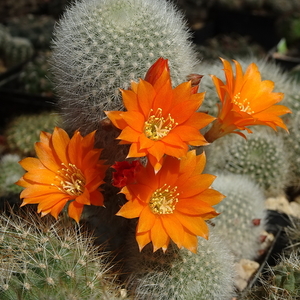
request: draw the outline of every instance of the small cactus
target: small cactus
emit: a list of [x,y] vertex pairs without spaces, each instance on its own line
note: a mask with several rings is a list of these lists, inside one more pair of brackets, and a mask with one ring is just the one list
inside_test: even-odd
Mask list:
[[97,252],[100,250],[94,247],[92,238],[72,226],[63,227],[67,224],[58,223],[42,222],[38,216],[29,213],[25,219],[16,215],[9,217],[0,215],[0,238],[1,242],[0,255],[0,298],[4,300],[13,300],[18,299],[27,300],[66,300],[71,300],[122,299],[118,295],[119,291],[115,283],[116,275],[110,271],[111,267],[108,261],[107,254]]
[[194,51],[189,40],[190,35],[182,16],[170,3],[164,0],[91,0],[89,1],[78,1],[68,8],[56,27],[54,32],[53,55],[51,63],[56,89],[67,130],[72,131],[79,128],[83,134],[98,128],[100,120],[105,117],[104,110],[122,110],[123,106],[120,96],[119,88],[127,89],[130,85],[131,80],[137,80],[144,77],[148,69],[160,56],[169,60],[173,85],[177,85],[186,80],[186,76],[190,74],[196,62]]
[[165,253],[160,250],[153,253],[152,246],[147,246],[140,253],[137,247],[135,241],[130,245],[126,251],[128,258],[126,262],[127,271],[131,274],[130,283],[136,300],[149,299],[153,300],[157,299],[162,300],[190,299],[207,300],[230,300],[234,293],[234,267],[233,256],[224,244],[219,236],[212,233],[209,239],[198,238],[198,253],[195,254],[185,249],[179,250],[173,243]]
[[7,67],[11,67],[21,63],[25,62],[30,59],[33,55],[34,51],[33,47],[31,43],[28,39],[20,37],[11,37],[7,40],[6,41],[5,48],[2,49],[5,64]]
[[23,176],[24,172],[23,168],[18,163],[21,159],[20,155],[14,154],[6,154],[1,157],[0,162],[0,197],[2,197],[11,194],[17,194],[21,192],[22,188],[19,186],[15,185],[15,182],[18,181],[21,176]]
[[288,256],[281,256],[279,262],[274,266],[269,266],[267,274],[261,275],[259,279],[260,284],[252,288],[243,296],[241,300],[293,300],[300,299],[300,260],[298,252],[293,252]]
[[8,146],[11,151],[15,151],[19,153],[24,156],[30,155],[35,156],[34,143],[39,141],[39,136],[41,131],[47,131],[45,132],[53,131],[53,128],[58,125],[60,121],[60,117],[57,113],[49,112],[44,112],[39,114],[21,115],[13,119],[7,126],[5,131],[5,135],[7,139]]
[[209,172],[213,174],[219,171],[226,173],[230,173],[242,175],[247,175],[264,189],[266,196],[278,196],[278,194],[283,193],[286,187],[291,180],[289,172],[290,164],[288,153],[285,145],[281,136],[268,130],[268,127],[262,130],[257,130],[253,133],[247,135],[247,140],[235,134],[231,134],[216,141],[207,148],[208,159],[207,168]]
[[247,176],[243,175],[227,174],[219,174],[213,184],[214,188],[216,189],[226,196],[220,203],[216,205],[216,210],[221,214],[216,218],[214,219],[215,227],[214,229],[216,233],[223,237],[225,242],[234,255],[236,262],[243,258],[252,260],[258,257],[261,244],[260,238],[266,223],[266,212],[264,206],[265,198],[263,189]]

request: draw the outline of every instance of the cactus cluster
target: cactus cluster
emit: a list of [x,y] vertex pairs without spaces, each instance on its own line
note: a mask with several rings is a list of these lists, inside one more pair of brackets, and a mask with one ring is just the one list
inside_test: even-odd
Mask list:
[[184,249],[179,250],[174,244],[164,253],[160,250],[153,253],[152,246],[149,245],[140,252],[134,242],[127,245],[125,250],[128,257],[125,261],[126,270],[131,274],[130,283],[131,289],[133,289],[134,299],[139,300],[149,299],[153,300],[157,299],[162,300],[192,299],[205,300],[227,300],[231,299],[234,294],[234,263],[233,256],[224,244],[219,236],[211,232],[211,237],[207,240],[198,237],[198,250],[196,255]]
[[216,233],[224,238],[225,242],[234,255],[237,262],[242,258],[247,259],[254,259],[258,257],[261,244],[261,240],[260,239],[266,223],[266,212],[264,206],[265,199],[264,192],[261,187],[252,180],[247,175],[225,174],[216,174],[217,177],[213,184],[214,188],[227,196],[215,207],[220,214],[217,218],[214,219],[215,227],[214,229]]
[[6,126],[5,135],[7,138],[7,143],[10,150],[18,153],[23,156],[29,155],[30,156],[34,156],[35,152],[34,147],[35,142],[39,141],[39,136],[41,131],[53,131],[54,127],[59,125],[60,117],[57,113],[53,112],[42,112],[44,113],[37,114],[21,115],[12,119],[10,123]]
[[29,39],[21,37],[15,37],[11,35],[6,27],[0,24],[0,55],[6,67],[11,67],[18,64],[26,61],[31,58],[34,52],[33,46]]
[[93,239],[74,227],[57,222],[52,224],[48,221],[41,222],[40,218],[32,214],[28,214],[26,219],[16,215],[9,217],[0,215],[0,238],[1,242],[0,255],[0,298],[4,300],[26,299],[31,300],[63,300],[67,299],[71,300],[121,299],[120,291],[115,282],[116,276],[111,270],[107,254],[97,252],[100,250],[93,246]]
[[119,88],[128,89],[131,80],[137,80],[144,77],[149,67],[160,57],[168,58],[170,66],[173,84],[177,85],[186,80],[186,76],[192,73],[195,62],[195,53],[189,40],[190,36],[182,16],[170,2],[157,0],[91,0],[89,1],[79,1],[69,7],[57,25],[54,32],[52,67],[56,89],[67,130],[72,131],[79,128],[83,134],[98,128],[99,122],[105,115],[103,110],[122,110],[123,106],[120,97]]
[[213,175],[217,172],[231,173],[241,175],[247,175],[259,185],[265,192],[266,196],[276,196],[284,191],[291,179],[289,171],[290,167],[289,157],[283,140],[281,136],[266,129],[260,130],[253,129],[254,133],[247,135],[247,141],[236,134],[231,134],[216,141],[208,147],[208,159],[207,168]]
[[0,197],[2,197],[11,194],[17,194],[21,192],[22,188],[14,184],[24,174],[24,170],[23,169],[18,163],[21,159],[20,155],[14,154],[5,154],[1,157],[0,162]]

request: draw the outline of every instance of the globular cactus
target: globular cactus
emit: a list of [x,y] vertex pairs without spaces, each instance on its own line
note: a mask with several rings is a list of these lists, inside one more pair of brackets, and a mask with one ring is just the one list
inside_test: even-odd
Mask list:
[[8,217],[0,215],[0,238],[1,242],[0,255],[0,298],[4,300],[13,300],[18,299],[27,300],[70,300],[123,299],[120,294],[120,290],[115,283],[116,275],[111,271],[112,267],[108,259],[108,254],[101,253],[93,244],[93,239],[71,225],[66,226],[63,222],[52,223],[40,220],[37,215],[28,214],[26,219],[16,215]]
[[22,188],[19,186],[15,185],[15,182],[19,180],[19,179],[24,173],[24,169],[20,166],[18,162],[22,159],[21,158],[20,156],[16,154],[5,154],[1,157],[0,162],[0,197],[2,197],[11,194],[17,194],[21,192]]
[[234,277],[235,273],[234,268],[233,256],[224,244],[221,237],[211,232],[209,239],[198,238],[198,250],[196,255],[185,249],[179,250],[173,243],[165,253],[160,250],[153,253],[152,246],[148,245],[140,253],[134,240],[125,251],[128,257],[125,272],[129,272],[131,276],[129,285],[132,289],[136,300],[153,300],[157,299],[162,300],[192,299],[203,300],[227,300],[231,299],[234,293]]
[[24,156],[29,156],[27,155],[35,156],[34,143],[39,141],[39,136],[41,131],[47,131],[45,132],[53,131],[54,127],[59,125],[60,117],[57,113],[53,112],[42,112],[44,113],[37,114],[21,115],[12,119],[12,120],[7,126],[5,131],[5,135],[7,139],[8,146],[11,151],[15,151],[19,153]]
[[120,88],[127,89],[130,85],[131,80],[137,80],[144,77],[149,67],[160,57],[168,58],[170,66],[172,82],[175,86],[186,80],[186,76],[191,73],[196,62],[195,55],[191,42],[189,41],[190,35],[182,15],[168,2],[164,0],[91,0],[87,1],[78,1],[68,8],[56,27],[54,33],[52,68],[57,93],[62,111],[66,129],[72,131],[79,128],[83,134],[98,128],[100,120],[105,117],[104,110],[122,110],[123,106],[120,96]]
[[207,148],[207,169],[210,173],[214,174],[219,171],[241,175],[247,175],[259,185],[264,191],[267,196],[277,196],[281,193],[282,194],[291,180],[289,171],[290,167],[289,155],[282,137],[266,128],[259,130],[251,129],[255,132],[251,134],[247,134],[247,140],[235,134],[228,135],[216,141]]
[[243,259],[248,259],[252,260],[258,257],[261,244],[262,233],[265,227],[266,223],[265,199],[264,192],[261,187],[252,180],[246,175],[229,174],[216,174],[217,177],[213,184],[214,188],[216,189],[226,196],[220,203],[216,205],[216,210],[221,214],[216,218],[214,219],[215,227],[214,229],[217,234],[223,237],[225,242],[234,255],[236,261]]

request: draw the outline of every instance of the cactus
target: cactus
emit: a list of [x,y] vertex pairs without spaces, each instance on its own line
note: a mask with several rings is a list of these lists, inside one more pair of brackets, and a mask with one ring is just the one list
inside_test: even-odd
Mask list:
[[16,151],[24,156],[31,155],[31,156],[35,155],[34,143],[39,141],[39,136],[41,131],[53,131],[53,129],[60,122],[60,118],[58,114],[51,112],[44,112],[39,114],[21,115],[13,119],[7,126],[5,131],[5,135],[7,138],[7,144],[11,151]]
[[247,175],[265,190],[266,196],[278,196],[278,194],[283,193],[285,189],[291,180],[289,172],[290,166],[289,156],[285,145],[281,136],[271,131],[266,127],[260,130],[256,130],[253,134],[248,134],[246,140],[235,134],[228,135],[210,145],[207,149],[208,158],[207,169],[210,173],[214,174],[219,171],[226,173],[230,173],[242,175]]
[[97,252],[100,250],[93,246],[93,239],[77,228],[58,222],[51,224],[50,220],[42,222],[36,214],[29,213],[25,219],[20,216],[14,215],[10,217],[0,216],[0,237],[1,241],[0,256],[0,298],[4,300],[13,300],[18,299],[27,300],[52,300],[79,299],[83,300],[110,299],[122,299],[115,283],[116,275],[112,273],[107,254]]
[[15,18],[11,18],[7,23],[7,27],[11,35],[14,36],[26,38],[31,42],[35,49],[49,49],[52,37],[52,34],[55,22],[54,18],[50,16],[44,15],[37,15],[29,14],[22,17]]
[[189,40],[190,35],[180,13],[168,2],[164,0],[91,0],[89,1],[79,1],[69,7],[55,29],[54,34],[52,65],[52,70],[66,129],[72,131],[79,128],[83,134],[98,128],[99,122],[105,115],[103,110],[122,110],[123,106],[120,96],[119,88],[127,89],[132,81],[144,77],[149,67],[160,57],[169,59],[173,84],[177,85],[186,80],[186,76],[190,74],[196,62],[194,51]]
[[268,273],[265,278],[261,275],[259,279],[261,285],[258,285],[249,290],[242,298],[241,300],[294,300],[300,298],[300,261],[298,252],[293,252],[288,256],[281,256],[277,265],[268,267]]
[[220,300],[230,300],[234,293],[234,268],[233,257],[230,252],[224,245],[220,237],[211,232],[209,239],[198,238],[198,253],[194,254],[185,249],[179,250],[173,243],[164,254],[161,249],[153,253],[152,246],[148,245],[140,253],[135,241],[132,241],[125,250],[128,257],[125,264],[126,268],[125,272],[129,272],[131,275],[129,286],[134,289],[135,299],[149,299],[153,300],[157,299],[164,300],[177,299]]
[[291,184],[296,187],[300,187],[300,111],[298,111],[292,114],[294,115],[291,118],[289,125],[289,129],[290,135],[282,134],[282,137],[285,143],[287,152],[288,152],[290,160],[290,161],[294,162],[290,165],[290,172],[292,180],[291,179]]
[[36,57],[31,61],[27,64],[25,66],[22,70],[19,77],[20,81],[24,87],[25,92],[32,94],[38,94],[44,96],[53,96],[53,88],[51,80],[49,78],[51,75],[48,70],[49,66],[48,60],[51,54],[50,50],[44,52],[40,52],[37,57]]
[[261,243],[260,239],[266,223],[266,212],[264,206],[265,197],[263,189],[246,175],[226,174],[216,174],[217,177],[213,184],[214,188],[216,189],[227,197],[216,206],[216,210],[221,214],[218,217],[214,219],[215,227],[214,229],[216,233],[223,237],[228,247],[234,255],[236,262],[243,258],[252,260],[258,257]]
[[21,176],[23,176],[24,172],[23,168],[18,163],[21,159],[20,155],[14,154],[6,154],[1,157],[0,164],[0,197],[7,196],[5,195],[12,194],[17,194],[21,192],[22,188],[14,184]]
[[9,39],[7,39],[5,45],[4,43],[5,48],[3,49],[2,49],[5,65],[9,67],[25,62],[31,58],[34,52],[33,47],[31,43],[28,39],[19,37],[11,37],[10,35]]

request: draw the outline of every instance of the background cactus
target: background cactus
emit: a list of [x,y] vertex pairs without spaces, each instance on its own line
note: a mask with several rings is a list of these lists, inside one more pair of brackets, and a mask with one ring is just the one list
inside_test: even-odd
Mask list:
[[20,153],[20,155],[25,156],[35,156],[34,143],[39,141],[40,131],[52,132],[54,127],[59,125],[60,119],[59,114],[52,112],[42,112],[44,113],[37,114],[21,115],[12,119],[12,120],[7,126],[5,131],[5,135],[7,139],[7,143],[10,150]]
[[56,27],[54,33],[52,68],[57,94],[65,123],[64,127],[70,131],[80,128],[83,134],[98,128],[100,120],[105,116],[103,110],[119,110],[123,108],[120,96],[119,88],[128,89],[131,80],[137,80],[145,75],[149,67],[161,56],[169,60],[173,84],[177,85],[186,80],[186,76],[192,72],[195,64],[195,54],[189,39],[190,35],[186,27],[182,16],[169,2],[162,0],[92,0],[88,1],[78,1],[68,8]]
[[266,224],[266,212],[264,206],[265,199],[264,192],[261,187],[252,180],[246,175],[229,174],[216,174],[217,177],[213,184],[214,188],[227,196],[216,206],[216,210],[221,214],[214,220],[215,225],[214,230],[218,235],[223,237],[225,242],[234,255],[236,262],[243,258],[252,260],[258,257],[261,244],[260,239]]
[[17,194],[21,192],[22,188],[16,185],[15,184],[16,180],[17,182],[21,176],[23,176],[24,172],[23,168],[18,163],[21,159],[20,155],[14,154],[6,154],[1,157],[0,162],[0,197],[7,196],[5,195],[12,194]]
[[247,134],[247,141],[236,134],[230,134],[212,143],[207,149],[207,168],[208,172],[214,174],[218,172],[230,173],[242,175],[247,175],[264,189],[266,196],[277,196],[284,193],[284,191],[291,179],[289,173],[290,165],[289,156],[281,136],[265,128],[258,130],[252,129],[254,134]]
[[82,299],[90,300],[103,299],[123,299],[118,294],[120,290],[115,283],[116,275],[112,273],[110,264],[108,260],[108,254],[100,253],[98,249],[93,246],[93,239],[77,228],[61,223],[42,222],[37,215],[28,214],[26,219],[16,215],[9,217],[1,214],[0,219],[1,228],[0,233],[1,244],[0,253],[0,298],[4,300],[26,299],[31,300],[37,299],[42,300],[68,300]]
[[294,300],[299,299],[300,295],[300,261],[298,252],[294,252],[287,256],[281,256],[276,266],[268,266],[267,274],[263,274],[267,277],[260,276],[260,285],[258,285],[249,290],[242,298],[241,300]]
[[49,97],[53,96],[53,86],[51,80],[48,78],[52,76],[49,72],[49,64],[48,60],[51,55],[51,51],[42,51],[44,52],[39,52],[37,56],[31,61],[26,64],[22,70],[19,77],[20,82],[22,85],[25,92],[32,94],[36,94]]
[[172,244],[165,254],[160,249],[154,253],[151,245],[146,246],[140,253],[135,240],[132,241],[124,251],[127,256],[125,272],[132,274],[131,281],[131,286],[134,290],[134,295],[136,300],[142,299],[161,300],[179,299],[216,300],[230,300],[234,293],[234,268],[233,257],[227,249],[219,236],[211,232],[210,238],[206,240],[202,238],[198,238],[198,251],[196,255],[185,249],[180,250]]

